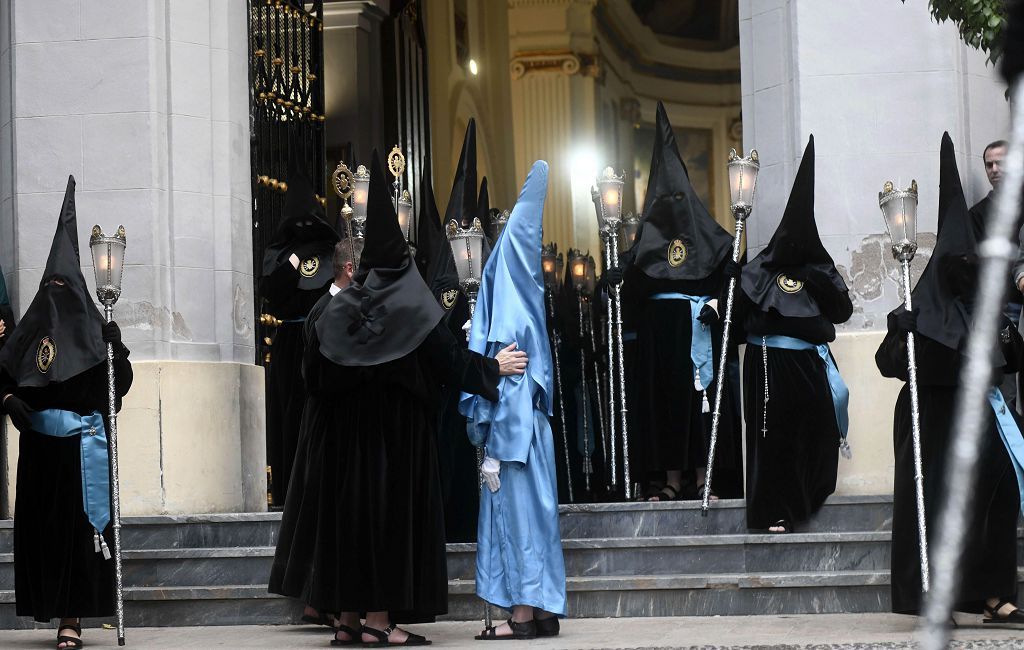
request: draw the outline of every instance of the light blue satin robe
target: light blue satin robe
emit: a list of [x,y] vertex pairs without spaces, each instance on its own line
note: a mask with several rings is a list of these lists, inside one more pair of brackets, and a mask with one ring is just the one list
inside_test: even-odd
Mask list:
[[[524,376],[502,378],[500,406],[480,399],[490,408],[478,408],[474,420],[468,424],[471,442],[477,446],[486,445],[487,455],[501,462],[499,491],[492,493],[485,486],[481,493],[477,544],[476,593],[487,602],[507,609],[515,605],[529,605],[562,616],[566,615],[566,581],[558,518],[558,501],[554,449],[548,416],[542,409],[534,407],[530,378]],[[492,429],[490,417],[501,419],[503,426]],[[504,344],[492,344],[492,357]]]
[[486,455],[501,462],[499,490],[493,493],[484,486],[481,490],[477,548],[476,591],[483,600],[503,608],[526,604],[564,617],[566,613],[566,587],[564,561],[559,530],[557,488],[554,449],[550,424],[552,385],[552,367],[544,311],[544,289],[540,263],[541,219],[547,183],[547,164],[539,160],[532,168],[508,222],[485,267],[470,336],[470,349],[492,357],[512,340],[530,357],[525,375],[503,377],[499,385],[499,399],[497,403],[463,393],[459,409],[467,418],[467,432],[473,445],[486,447]]

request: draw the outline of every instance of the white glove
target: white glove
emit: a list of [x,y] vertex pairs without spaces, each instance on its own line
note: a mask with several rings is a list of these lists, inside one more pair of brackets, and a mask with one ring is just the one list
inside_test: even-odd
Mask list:
[[500,487],[500,461],[486,456],[480,468],[481,475],[485,484],[492,493],[497,492]]

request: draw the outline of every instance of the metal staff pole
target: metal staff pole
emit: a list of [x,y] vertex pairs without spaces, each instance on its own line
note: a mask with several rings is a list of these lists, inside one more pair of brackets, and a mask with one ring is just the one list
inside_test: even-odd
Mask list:
[[[752,200],[759,166],[757,150],[752,150],[747,158],[740,157],[735,150],[731,150],[728,165],[732,197],[731,210],[736,221],[732,252],[732,259],[734,263],[739,261],[741,240],[746,220],[752,211]],[[736,284],[736,278],[729,279],[723,331],[717,374],[715,378],[716,384],[715,398],[702,504],[702,516],[708,516],[712,483],[714,459],[721,413],[721,404],[726,377],[727,356]]]
[[[916,253],[916,223],[918,200],[918,186],[914,180],[907,190],[897,190],[890,180],[884,184],[883,191],[879,193],[879,204],[890,238],[892,255],[901,265],[901,284],[906,311],[912,311],[911,269],[910,264]],[[908,384],[911,402],[913,456],[919,547],[919,559],[923,592],[930,590],[930,578],[922,455],[921,448],[919,397],[917,377],[915,336],[912,332],[907,332],[906,337],[908,372]]]
[[[589,338],[591,358],[593,370],[596,406],[598,422],[595,437],[600,436],[600,440],[605,468],[607,473],[609,463],[608,446],[608,432],[605,414],[605,406],[603,397],[602,378],[597,357],[597,346],[594,329],[594,314],[593,305],[596,298],[596,265],[593,257],[588,255],[584,287],[583,305],[586,309],[585,317],[581,311],[585,335]],[[606,488],[610,487],[606,482]]]
[[943,532],[936,554],[936,582],[926,600],[923,645],[926,650],[946,648],[949,638],[947,624],[951,615],[955,588],[959,581],[961,555],[966,530],[968,504],[973,498],[982,431],[987,407],[985,394],[990,387],[991,356],[998,337],[998,324],[1003,305],[1000,304],[1014,247],[1010,243],[1014,223],[1022,208],[1021,190],[1024,185],[1024,82],[1017,80],[1011,91],[1013,114],[1012,130],[1004,166],[1004,177],[996,194],[994,219],[988,224],[988,235],[979,248],[982,263],[974,312],[976,316],[965,353],[967,361],[961,371],[956,411],[952,430],[955,436],[951,451],[946,498],[940,513],[939,526]]
[[[617,283],[611,289],[610,302],[613,306],[614,318],[615,353],[616,353],[615,370],[617,374],[620,423],[619,431],[621,436],[624,490],[626,500],[632,499],[632,487],[629,460],[628,429],[627,423],[628,411],[628,404],[626,398],[624,359],[624,348],[622,334],[622,313],[620,287]],[[610,238],[613,269],[618,267],[618,254],[617,233],[613,233]],[[614,443],[613,445],[613,466],[614,462]],[[613,486],[615,475],[613,472]],[[613,374],[610,368],[609,373]]]
[[[618,284],[609,286],[609,295],[607,309],[607,330],[609,393],[609,416],[612,441],[612,487],[616,489],[618,481],[618,471],[616,455],[618,444],[615,438],[616,399],[619,417],[618,430],[621,438],[624,488],[624,495],[627,500],[632,499],[632,487],[629,466],[629,454],[623,344],[622,333],[620,288]],[[604,245],[607,269],[618,269],[618,231],[622,224],[622,190],[624,183],[624,173],[617,176],[611,167],[606,167],[598,178],[595,199],[600,230]]]
[[[118,646],[125,646],[122,552],[120,531],[119,474],[117,440],[117,415],[113,344],[107,343],[108,424],[108,446],[111,474],[112,523],[114,537],[115,589]],[[96,278],[96,294],[104,309],[105,322],[111,323],[113,306],[120,296],[126,238],[124,227],[120,225],[114,237],[104,235],[99,225],[94,225],[90,240]]]
[[551,344],[555,370],[555,376],[556,392],[558,401],[560,422],[563,440],[568,494],[570,503],[575,502],[573,491],[568,436],[566,427],[565,410],[560,361],[560,336],[555,325],[555,314],[553,296],[550,288],[547,292],[548,311],[552,321]]

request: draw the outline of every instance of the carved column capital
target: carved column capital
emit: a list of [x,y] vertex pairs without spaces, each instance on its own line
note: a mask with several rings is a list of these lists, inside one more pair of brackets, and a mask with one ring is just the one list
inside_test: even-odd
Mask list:
[[538,72],[559,72],[568,76],[579,74],[590,77],[599,77],[600,71],[596,57],[592,55],[573,52],[568,49],[558,51],[528,52],[517,53],[512,58],[510,64],[510,71],[513,80],[518,80],[531,73]]

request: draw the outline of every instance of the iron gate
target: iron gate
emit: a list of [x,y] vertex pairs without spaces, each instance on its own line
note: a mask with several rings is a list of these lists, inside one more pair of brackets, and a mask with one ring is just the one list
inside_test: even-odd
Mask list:
[[[303,166],[319,196],[325,198],[323,43],[323,0],[248,0],[249,42],[250,148],[252,197],[252,234],[254,277],[257,282],[261,274],[264,249],[279,224],[285,196],[289,161],[293,159]],[[267,326],[263,324],[258,330],[256,349],[256,363],[267,363],[269,353]],[[255,317],[261,323],[261,300],[257,297]]]

